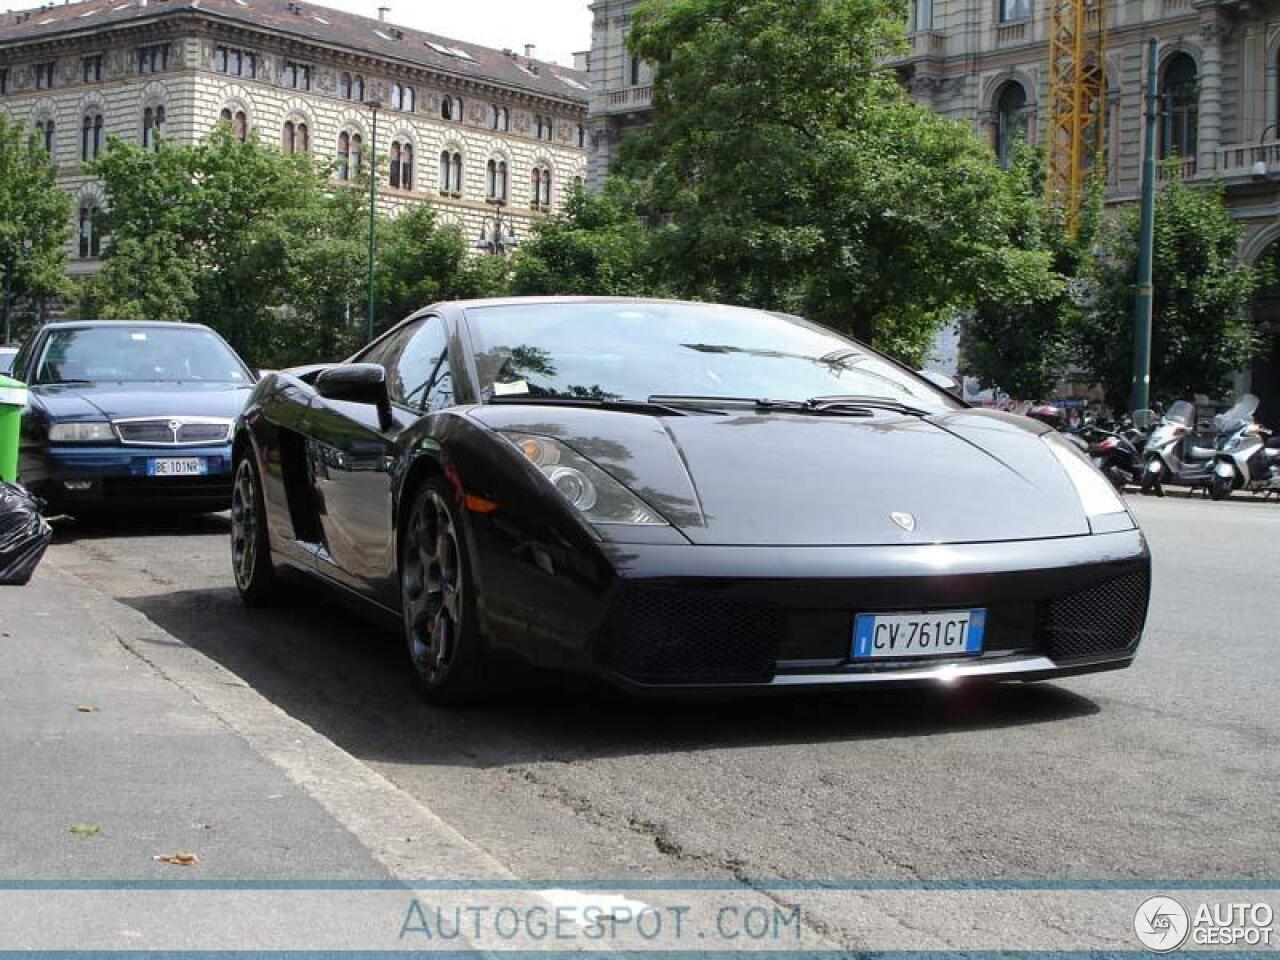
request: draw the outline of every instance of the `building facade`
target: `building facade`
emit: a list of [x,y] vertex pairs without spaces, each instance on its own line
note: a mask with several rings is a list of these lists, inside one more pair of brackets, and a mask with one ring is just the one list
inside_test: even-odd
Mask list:
[[[1130,202],[1138,199],[1144,138],[1144,101],[1147,81],[1146,50],[1149,37],[1158,40],[1157,77],[1161,108],[1156,155],[1177,160],[1175,173],[1191,184],[1223,184],[1232,213],[1245,230],[1241,258],[1250,263],[1268,263],[1280,238],[1280,7],[1229,0],[1107,0],[1095,3],[1089,19],[1096,26],[1106,17],[1104,177],[1109,202]],[[1043,0],[912,0],[908,54],[895,63],[904,82],[916,100],[946,115],[970,122],[1002,161],[1008,159],[1017,138],[1043,144],[1049,124],[1049,9]],[[1280,421],[1280,284],[1265,276],[1253,317],[1270,346],[1241,385],[1262,395],[1265,411]]]
[[500,217],[504,236],[513,228],[518,238],[535,221],[556,211],[586,173],[588,77],[584,73],[509,51],[493,50],[294,0],[83,0],[0,16],[0,110],[30,127],[55,159],[60,184],[75,197],[75,222],[70,252],[73,274],[94,273],[104,245],[97,225],[105,200],[100,185],[84,168],[115,137],[153,145],[161,135],[183,145],[196,142],[224,121],[242,138],[253,132],[264,142],[331,161],[335,181],[353,180],[373,143],[374,104],[377,100],[377,148],[381,202],[388,213],[425,201],[436,207],[443,222],[457,224],[469,241],[495,238]]
[[591,89],[589,116],[589,166],[588,181],[593,190],[603,186],[610,165],[616,157],[618,143],[626,132],[647,122],[651,113],[653,89],[651,67],[628,51],[625,43],[634,11],[640,0],[598,0],[590,5],[593,16],[592,43],[588,64]]

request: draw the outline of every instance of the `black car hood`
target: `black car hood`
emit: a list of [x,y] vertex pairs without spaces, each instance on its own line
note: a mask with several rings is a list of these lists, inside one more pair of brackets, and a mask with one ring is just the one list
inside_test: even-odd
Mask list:
[[233,419],[241,413],[253,385],[189,382],[158,382],[154,383],[119,383],[39,385],[31,389],[32,395],[53,419],[121,419],[175,416],[206,417]]
[[694,543],[709,545],[881,545],[985,542],[1088,535],[1090,526],[1066,473],[1039,437],[1046,429],[1032,421],[984,411],[967,410],[927,419],[884,414],[871,419],[746,413],[660,417],[555,406],[490,406],[475,409],[471,415],[493,428],[557,437],[601,466],[658,509]]

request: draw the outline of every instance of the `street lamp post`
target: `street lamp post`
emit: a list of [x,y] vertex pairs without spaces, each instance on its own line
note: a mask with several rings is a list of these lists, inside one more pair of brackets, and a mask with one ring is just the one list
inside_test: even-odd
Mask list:
[[483,228],[480,236],[475,245],[476,249],[485,253],[504,255],[515,250],[520,245],[513,225],[508,222],[506,234],[503,228],[503,210],[507,205],[507,201],[503,199],[495,199],[490,201],[496,210],[494,237],[491,241],[486,235]]
[[1157,82],[1157,40],[1150,39],[1148,51],[1148,74],[1146,136],[1142,177],[1138,272],[1135,301],[1134,335],[1135,339],[1134,367],[1131,402],[1133,411],[1149,408],[1153,298],[1153,256],[1155,216],[1155,184],[1157,173],[1155,150],[1159,104]]
[[370,192],[369,209],[368,280],[368,304],[366,324],[366,342],[372,342],[374,335],[375,287],[376,267],[375,263],[376,247],[377,157],[377,130],[378,112],[382,106],[381,100],[375,97],[370,100],[368,105],[372,113],[372,130],[369,165]]

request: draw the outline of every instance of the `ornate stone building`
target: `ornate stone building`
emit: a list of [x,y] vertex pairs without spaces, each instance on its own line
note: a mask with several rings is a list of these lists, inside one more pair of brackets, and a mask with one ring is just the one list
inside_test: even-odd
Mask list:
[[590,134],[589,183],[594,189],[600,187],[615,156],[618,142],[627,129],[647,123],[652,101],[652,79],[650,67],[626,49],[626,39],[633,12],[640,0],[597,0],[590,5],[593,16],[592,44],[589,59],[591,91],[589,128]]
[[[1108,34],[1106,59],[1105,172],[1109,201],[1135,201],[1139,192],[1148,37],[1158,40],[1158,84],[1162,108],[1157,146],[1160,157],[1179,157],[1178,173],[1191,184],[1223,183],[1232,212],[1246,230],[1241,258],[1257,263],[1280,239],[1280,7],[1237,0],[1108,0],[1105,6]],[[1048,120],[1048,6],[1041,0],[913,0],[909,39],[912,51],[896,63],[903,81],[919,101],[944,114],[970,121],[1003,160],[1016,139],[1044,142]],[[1252,387],[1263,396],[1264,410],[1280,427],[1280,353],[1270,352],[1252,370]],[[1265,283],[1254,308],[1255,321],[1280,342],[1280,285],[1273,279]]]
[[60,182],[77,200],[71,252],[73,273],[93,273],[103,246],[95,221],[104,203],[101,188],[83,169],[112,136],[152,144],[159,133],[181,144],[194,142],[225,121],[242,137],[251,132],[287,151],[305,151],[333,161],[335,180],[351,179],[371,142],[374,98],[382,104],[377,116],[381,198],[387,211],[428,200],[471,240],[494,236],[497,213],[520,234],[536,219],[559,209],[570,188],[586,176],[588,78],[584,73],[535,59],[531,53],[493,50],[294,0],[86,0],[0,15],[0,109],[34,129],[56,160]]

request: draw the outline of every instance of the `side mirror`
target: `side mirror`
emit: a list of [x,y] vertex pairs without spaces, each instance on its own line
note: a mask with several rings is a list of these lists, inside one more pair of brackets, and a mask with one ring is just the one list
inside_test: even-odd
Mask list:
[[963,388],[961,383],[955,378],[941,372],[925,370],[919,370],[918,374],[935,386],[957,397],[963,397]]
[[393,423],[385,369],[379,364],[358,363],[337,365],[326,369],[317,376],[314,383],[315,389],[321,397],[332,400],[373,406],[377,409],[380,427],[385,430]]

